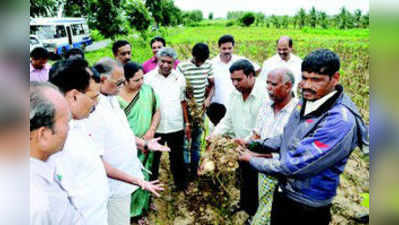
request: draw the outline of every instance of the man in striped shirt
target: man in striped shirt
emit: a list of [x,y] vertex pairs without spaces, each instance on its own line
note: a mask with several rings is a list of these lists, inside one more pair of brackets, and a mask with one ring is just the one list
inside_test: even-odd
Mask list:
[[209,49],[207,45],[203,43],[197,43],[192,50],[193,59],[180,63],[176,69],[183,74],[186,80],[187,87],[186,96],[189,107],[189,113],[190,123],[185,125],[190,128],[190,134],[186,137],[189,142],[191,138],[191,144],[186,145],[184,150],[187,154],[190,150],[190,161],[189,166],[192,178],[196,177],[200,155],[200,144],[202,132],[202,126],[204,119],[204,111],[209,106],[211,98],[213,94],[213,67],[211,61],[208,60],[209,56]]

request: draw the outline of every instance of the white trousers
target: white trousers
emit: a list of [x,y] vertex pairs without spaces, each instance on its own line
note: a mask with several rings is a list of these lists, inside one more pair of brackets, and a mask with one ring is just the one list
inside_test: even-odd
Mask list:
[[130,213],[131,195],[127,195],[129,196],[116,197],[112,197],[109,199],[107,209],[108,207],[108,225],[130,225]]

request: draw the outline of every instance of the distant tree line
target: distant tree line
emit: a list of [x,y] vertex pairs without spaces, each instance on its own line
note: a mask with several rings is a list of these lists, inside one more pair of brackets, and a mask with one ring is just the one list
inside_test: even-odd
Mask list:
[[[149,30],[150,26],[154,29],[163,26],[167,26],[186,25],[191,26],[197,24],[205,18],[201,10],[183,11],[176,6],[173,0],[30,0],[30,17],[48,17],[60,15],[66,17],[83,17],[87,18],[90,27],[96,29],[106,38],[122,34],[126,34],[133,28],[142,32]],[[369,26],[369,13],[363,14],[361,10],[356,10],[353,14],[345,8],[342,8],[339,14],[332,16],[327,15],[325,12],[317,11],[314,7],[308,12],[301,8],[295,16],[278,16],[274,15],[268,16],[262,13],[257,13],[241,11],[228,12],[226,26],[230,26],[236,23],[245,26],[260,26],[280,28],[301,28],[306,26],[313,27],[327,28],[334,27],[341,29],[360,28],[365,28]],[[213,13],[209,13],[207,19],[213,20]]]
[[354,28],[365,28],[369,27],[369,14],[368,12],[364,14],[360,9],[356,10],[352,13],[343,7],[338,14],[331,16],[322,11],[319,11],[314,6],[307,12],[302,8],[293,16],[283,15],[285,16],[279,16],[275,15],[267,16],[260,12],[256,13],[243,11],[231,11],[227,13],[227,19],[230,20],[235,21],[240,24],[245,26],[249,26],[253,24],[256,26],[262,26],[278,28],[287,28],[291,27],[296,28],[310,27],[327,29],[328,28],[349,29]]
[[67,17],[83,17],[87,18],[90,27],[98,30],[105,37],[112,37],[116,35],[128,33],[130,26],[139,31],[146,31],[152,24],[154,28],[162,26],[175,26],[180,24],[187,25],[198,22],[205,19],[201,10],[183,11],[174,5],[174,0],[30,0],[30,17],[52,17],[58,15],[58,10],[62,9],[62,16]]

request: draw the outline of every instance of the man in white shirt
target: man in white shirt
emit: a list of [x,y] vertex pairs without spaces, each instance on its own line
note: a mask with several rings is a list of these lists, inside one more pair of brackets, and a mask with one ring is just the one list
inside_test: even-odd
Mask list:
[[69,123],[70,127],[63,151],[53,155],[48,159],[49,163],[55,167],[58,180],[70,194],[71,199],[83,216],[87,225],[107,225],[107,204],[109,195],[109,191],[106,173],[101,158],[103,153],[98,151],[90,136],[81,120],[87,118],[94,109],[99,95],[99,85],[92,79],[93,73],[89,68],[87,61],[81,58],[72,58],[72,59],[60,61],[53,66],[49,78],[49,82],[57,86],[65,96],[72,114],[72,119]]
[[[169,155],[170,163],[170,168],[174,178],[175,185],[177,190],[184,190],[187,186],[187,173],[184,161],[183,153],[184,139],[185,131],[188,138],[191,133],[189,120],[188,122],[187,105],[185,99],[186,79],[185,81],[184,75],[172,68],[177,57],[177,54],[173,48],[163,48],[157,52],[158,62],[158,67],[150,72],[145,77],[145,83],[151,86],[159,97],[160,101],[161,119],[155,137],[161,137],[161,143],[167,143],[171,150]],[[154,155],[154,178],[157,178],[158,174],[160,158],[160,153]]]
[[[270,138],[281,134],[288,120],[291,113],[295,108],[298,102],[298,100],[292,95],[292,88],[295,81],[293,74],[288,68],[278,68],[271,71],[269,74],[266,82],[269,96],[272,101],[270,101],[261,107],[256,121],[256,125],[252,132],[251,139],[253,140]],[[253,224],[261,224],[270,225],[270,215],[273,198],[273,194],[277,183],[277,179],[271,176],[268,176],[262,173],[259,173],[259,207],[252,221]],[[273,156],[269,154],[254,154],[254,157],[258,157],[262,159]],[[238,144],[245,145],[247,141],[241,140],[237,140]],[[280,157],[277,153],[273,157]]]
[[[219,50],[219,54],[211,60],[213,64],[214,70],[214,95],[211,100],[212,104],[209,106],[209,110],[207,114],[210,119],[216,127],[217,124],[224,115],[223,107],[220,107],[220,105],[226,106],[230,93],[235,89],[231,81],[229,69],[232,64],[241,59],[245,59],[245,57],[240,56],[233,54],[234,50],[235,42],[234,37],[230,35],[223,35],[218,41]],[[255,70],[255,74],[258,74],[260,71],[260,67],[255,63],[251,62]]]
[[47,162],[49,157],[63,148],[69,128],[68,124],[70,120],[71,115],[68,104],[62,95],[55,86],[45,82],[30,82],[30,89],[30,170],[31,174],[30,187],[31,191],[30,208],[30,213],[31,225],[58,225],[85,224],[82,217],[70,200],[69,194],[57,180],[55,176],[55,168],[51,167]]
[[266,60],[263,64],[261,73],[260,78],[266,81],[268,75],[271,70],[278,68],[285,67],[291,70],[294,75],[295,81],[296,81],[293,90],[296,97],[297,95],[297,91],[298,83],[301,81],[302,77],[301,69],[302,59],[292,53],[293,49],[293,42],[291,38],[287,36],[282,36],[277,42],[277,54]]
[[[230,68],[232,84],[234,85],[235,89],[230,95],[229,102],[227,106],[227,111],[225,116],[215,128],[211,136],[229,134],[234,138],[244,138],[249,136],[255,125],[257,115],[260,109],[268,100],[265,82],[255,78],[255,70],[252,64],[247,59],[241,59],[234,63]],[[255,214],[258,204],[257,185],[257,173],[252,170],[251,169],[248,163],[241,163],[240,166],[241,174],[240,197],[240,207],[252,216]]]
[[169,148],[162,146],[157,143],[158,139],[153,139],[149,141],[145,141],[135,136],[130,128],[126,117],[123,111],[120,107],[116,96],[124,82],[124,74],[123,67],[113,59],[107,58],[102,58],[94,67],[97,72],[100,73],[100,92],[99,101],[95,111],[84,122],[89,131],[89,135],[93,138],[98,150],[104,152],[102,159],[107,174],[111,193],[108,204],[108,225],[126,225],[130,224],[130,214],[131,194],[140,187],[153,193],[157,196],[160,196],[157,192],[163,190],[162,185],[157,181],[152,181],[148,182],[143,179],[142,169],[144,168],[137,156],[137,146],[144,151],[148,150],[157,151],[169,151]]

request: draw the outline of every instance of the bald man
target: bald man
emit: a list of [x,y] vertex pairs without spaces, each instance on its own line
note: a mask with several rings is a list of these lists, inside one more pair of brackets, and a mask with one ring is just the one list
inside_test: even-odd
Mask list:
[[293,91],[296,97],[297,95],[297,85],[301,80],[301,67],[302,59],[292,53],[293,49],[293,42],[291,38],[287,36],[281,36],[277,42],[277,49],[276,47],[277,52],[275,55],[263,62],[262,70],[260,76],[261,79],[266,80],[268,75],[271,70],[284,67],[290,69],[294,76],[296,83],[293,87]]
[[71,112],[65,99],[56,87],[46,82],[37,82],[30,82],[30,169],[31,177],[30,181],[31,197],[30,217],[32,225],[41,225],[46,224],[51,225],[55,224],[59,225],[82,224],[83,219],[70,198],[71,194],[67,192],[64,186],[56,179],[55,170],[48,162],[49,157],[62,149],[66,140],[69,127],[69,122],[71,118]]
[[[272,101],[266,103],[266,107],[262,107],[258,113],[255,127],[252,132],[251,140],[264,139],[279,135],[283,133],[283,129],[288,120],[290,114],[299,101],[292,95],[292,88],[295,83],[295,79],[292,72],[286,68],[277,68],[269,72],[266,82],[268,94]],[[277,179],[259,172],[258,179],[259,205],[256,213],[252,220],[252,224],[261,224],[270,225],[270,215],[274,191],[277,183]],[[254,156],[264,160],[264,157],[272,157],[272,155],[266,155],[254,154]],[[246,144],[246,142],[241,140],[236,140],[241,144]],[[279,157],[277,153],[273,157]]]

